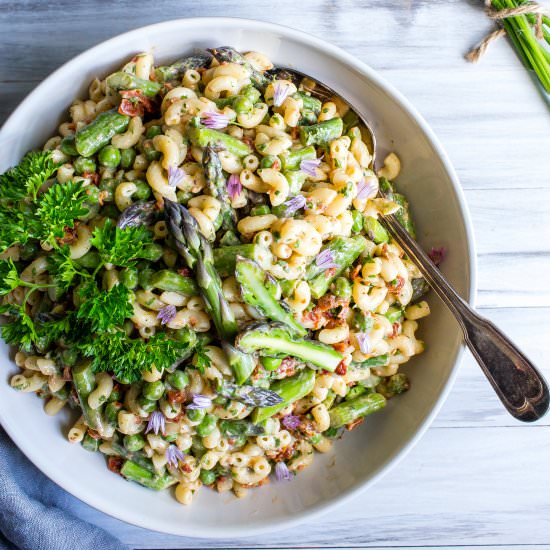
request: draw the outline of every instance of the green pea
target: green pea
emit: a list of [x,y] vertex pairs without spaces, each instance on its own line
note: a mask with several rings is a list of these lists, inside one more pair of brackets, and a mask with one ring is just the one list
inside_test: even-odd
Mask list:
[[74,160],[73,165],[75,169],[76,173],[80,175],[87,172],[90,173],[95,173],[96,169],[96,164],[94,160],[89,158],[79,157]]
[[198,422],[203,420],[207,412],[203,409],[187,409],[186,412],[187,417],[193,422]]
[[262,357],[260,360],[262,365],[263,365],[266,370],[271,371],[275,370],[280,366],[282,362],[282,358],[270,357],[265,356],[267,357]]
[[244,95],[239,95],[234,99],[233,104],[233,108],[237,114],[243,114],[248,113],[253,110],[254,103]]
[[136,434],[132,435],[126,435],[123,440],[124,447],[130,452],[136,452],[141,450],[145,445],[145,440],[141,434]]
[[240,91],[241,95],[245,96],[253,105],[257,103],[261,97],[261,92],[252,85],[248,85]]
[[144,396],[143,396],[139,398],[138,402],[140,406],[143,410],[144,411],[148,413],[153,412],[156,408],[157,404],[157,400],[151,400],[149,399]]
[[121,155],[120,150],[115,147],[111,145],[107,145],[100,150],[98,154],[98,160],[100,164],[106,167],[111,169],[115,169],[119,166],[121,159]]
[[203,437],[207,436],[213,432],[216,427],[217,420],[216,416],[211,414],[207,414],[199,425],[195,427],[196,432],[199,436]]
[[125,268],[119,272],[119,279],[122,284],[127,288],[131,290],[135,289],[137,287],[139,280],[138,270],[132,267],[128,267],[130,268]]
[[34,241],[29,241],[23,245],[20,245],[20,255],[21,259],[25,261],[34,259],[37,255],[39,250],[39,245]]
[[272,155],[266,155],[261,159],[260,164],[260,168],[272,168],[277,170],[281,168],[281,163],[280,159],[276,156]]
[[157,125],[152,125],[148,127],[146,131],[145,136],[147,139],[151,139],[156,136],[161,134],[162,130],[161,126]]
[[148,161],[159,160],[161,157],[161,153],[155,149],[152,140],[145,140],[142,145],[143,153]]
[[119,401],[121,395],[119,390],[114,388],[109,396],[108,395],[107,402],[110,402]]
[[69,156],[78,156],[78,152],[75,145],[75,139],[74,135],[69,135],[62,140],[60,144],[60,150],[65,154]]
[[151,195],[151,190],[150,186],[146,182],[139,180],[135,180],[132,182],[137,188],[135,192],[131,195],[138,200],[144,200],[148,199]]
[[214,471],[210,470],[201,469],[200,475],[200,479],[204,485],[210,485],[215,482],[215,481],[217,477]]
[[189,377],[186,372],[180,370],[176,370],[168,376],[167,380],[170,385],[174,388],[180,390],[185,388],[189,383]]
[[113,201],[114,195],[115,190],[119,183],[119,181],[113,178],[105,178],[100,181],[99,188],[102,192],[103,202],[109,202]]
[[160,245],[155,243],[151,243],[144,246],[141,254],[141,258],[154,262],[159,261],[163,254],[163,247]]
[[352,288],[350,283],[348,279],[344,277],[338,277],[334,283],[334,294],[342,298],[349,299],[352,293]]
[[71,366],[75,365],[75,364],[78,359],[78,351],[74,348],[69,348],[62,351],[61,356],[61,360],[65,366]]
[[239,436],[230,437],[233,448],[239,448],[244,446],[247,442],[247,436],[245,435],[237,435]]
[[271,211],[269,206],[267,205],[258,205],[260,206],[256,206],[251,209],[250,214],[252,216],[259,216],[263,215],[270,214]]
[[104,205],[100,210],[101,216],[113,219],[113,220],[117,220],[120,215],[120,212],[114,203],[111,202]]
[[355,209],[351,211],[353,222],[351,230],[352,230],[352,233],[358,233],[362,231],[363,227],[363,217],[362,213]]
[[192,453],[196,458],[200,457],[205,453],[207,449],[204,446],[200,437],[194,436],[192,438],[192,443],[191,450],[192,448]]
[[130,148],[121,150],[121,157],[120,166],[124,169],[128,169],[132,167],[135,161],[136,156],[136,152],[134,148]]
[[152,401],[156,401],[160,399],[164,393],[165,389],[164,384],[161,380],[158,380],[154,382],[149,382],[144,385],[142,392],[143,396],[147,399]]
[[176,191],[176,196],[178,203],[185,205],[186,205],[189,200],[195,196],[191,193],[186,191],[180,190]]

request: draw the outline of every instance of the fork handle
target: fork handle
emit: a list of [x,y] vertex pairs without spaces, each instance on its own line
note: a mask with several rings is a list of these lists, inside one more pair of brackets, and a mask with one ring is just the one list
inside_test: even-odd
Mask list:
[[408,233],[393,215],[383,216],[381,221],[408,256],[417,266],[428,283],[450,310],[462,328],[466,344],[476,359],[493,388],[509,413],[519,420],[527,422],[538,420],[547,412],[549,405],[549,391],[545,380],[538,370],[520,350],[491,322],[478,314],[461,298],[420,246]]

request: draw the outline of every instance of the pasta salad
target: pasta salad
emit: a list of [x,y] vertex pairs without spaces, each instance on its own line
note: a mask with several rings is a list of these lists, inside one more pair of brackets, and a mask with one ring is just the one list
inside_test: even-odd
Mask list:
[[172,64],[155,66],[151,53],[138,54],[116,72],[89,85],[89,98],[72,103],[69,118],[39,152],[28,153],[17,166],[0,175],[0,286],[3,340],[16,348],[15,362],[21,371],[11,378],[11,386],[22,392],[34,392],[45,400],[45,412],[53,416],[67,406],[78,414],[67,435],[69,442],[105,455],[109,470],[155,491],[174,486],[176,500],[188,505],[202,485],[241,496],[274,478],[282,482],[312,463],[315,450],[326,454],[336,440],[410,387],[399,367],[425,348],[416,335],[419,319],[429,314],[425,280],[378,220],[381,214],[393,213],[413,236],[414,230],[406,198],[393,187],[401,165],[393,152],[375,174],[365,131],[355,113],[338,97],[320,97],[309,78],[296,81],[262,54],[220,47],[184,58]]

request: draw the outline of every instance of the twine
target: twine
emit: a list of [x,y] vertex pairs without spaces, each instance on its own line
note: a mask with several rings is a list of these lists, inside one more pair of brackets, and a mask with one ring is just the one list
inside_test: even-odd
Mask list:
[[500,10],[493,8],[491,0],[485,0],[485,11],[488,16],[499,24],[500,28],[490,33],[474,48],[465,56],[468,61],[475,63],[484,55],[490,44],[506,34],[505,29],[501,27],[501,21],[507,18],[512,17],[529,14],[536,15],[535,34],[538,39],[543,39],[543,27],[542,29],[543,15],[549,15],[548,9],[534,1],[523,4],[514,8],[507,8]]

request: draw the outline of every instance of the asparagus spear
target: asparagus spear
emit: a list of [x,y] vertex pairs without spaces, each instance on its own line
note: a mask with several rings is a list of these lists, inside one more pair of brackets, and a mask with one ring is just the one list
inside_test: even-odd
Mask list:
[[205,52],[194,54],[167,66],[160,66],[156,68],[155,73],[156,80],[159,82],[164,82],[181,79],[187,70],[191,69],[195,70],[208,67],[212,57]]
[[257,87],[264,91],[270,81],[262,72],[257,70],[249,63],[245,57],[234,49],[226,46],[216,48],[208,49],[219,63],[235,63],[244,66],[250,73],[251,82]]
[[277,393],[282,399],[281,403],[267,407],[259,407],[255,409],[252,417],[253,423],[258,423],[272,416],[290,404],[305,396],[311,392],[315,384],[315,372],[309,369],[305,369],[294,376],[279,380],[271,385],[271,390]]
[[132,74],[125,72],[116,72],[107,77],[106,82],[110,89],[117,91],[126,90],[132,90],[139,89],[145,96],[154,97],[159,92],[162,86],[157,82],[139,78]]
[[200,232],[197,222],[183,205],[165,199],[164,203],[167,225],[179,252],[186,262],[189,268],[194,270],[197,283],[205,300],[207,309],[222,340],[229,341],[235,336],[238,330],[234,316],[222,292],[220,276],[215,269],[211,245]]
[[389,241],[389,235],[385,228],[374,217],[370,216],[364,216],[364,228],[369,238],[377,244],[385,243]]
[[277,301],[269,291],[267,282],[268,276],[264,270],[254,261],[241,257],[237,257],[235,275],[237,280],[241,286],[241,293],[244,300],[249,304],[255,307],[272,320],[277,321],[285,325],[294,333],[299,336],[305,336],[307,332],[295,319],[292,313],[283,308],[281,304]]
[[259,323],[250,327],[239,335],[236,341],[236,347],[246,353],[252,353],[256,351],[262,356],[290,355],[329,371],[334,371],[343,358],[341,354],[332,348],[318,342],[294,338],[288,327],[279,323],[265,324]]
[[283,400],[274,390],[248,385],[246,386],[240,386],[233,384],[223,384],[218,391],[218,394],[224,397],[241,402],[242,403],[249,406],[264,407],[279,405]]
[[194,146],[205,147],[209,145],[218,145],[241,158],[251,153],[251,149],[247,144],[231,135],[212,129],[192,126],[188,126],[188,136]]
[[299,149],[295,149],[288,151],[284,155],[280,155],[280,158],[282,165],[283,170],[298,170],[300,167],[300,163],[304,160],[316,159],[316,151],[314,146],[310,145]]
[[317,116],[319,115],[321,111],[322,103],[319,99],[307,94],[307,93],[301,91],[297,91],[292,97],[296,99],[302,99],[303,105],[303,109],[312,112]]
[[368,368],[373,367],[384,366],[388,364],[389,355],[384,354],[374,357],[372,357],[364,361],[360,362],[354,362],[352,366],[359,368]]
[[306,271],[306,277],[310,286],[312,297],[319,298],[324,295],[336,277],[337,277],[356,260],[363,250],[365,246],[365,241],[364,237],[358,235],[350,238],[338,237],[332,240],[323,247],[322,251],[329,250],[334,262],[338,267],[336,267],[334,273],[327,274],[327,270],[317,266],[315,262],[311,264]]
[[370,394],[363,394],[351,400],[342,402],[334,407],[329,411],[330,421],[330,426],[333,428],[341,427],[367,415],[375,412],[383,408],[386,403],[386,398],[382,395],[378,393],[372,393]]
[[380,393],[385,397],[389,399],[394,396],[406,392],[410,388],[410,384],[407,375],[404,373],[398,373],[386,378],[383,378],[381,382],[376,386],[376,391]]
[[88,397],[94,388],[95,384],[95,379],[90,361],[86,361],[76,366],[72,369],[73,384],[75,388],[86,424],[92,429],[97,431],[101,435],[105,433],[105,421],[101,413],[101,407],[97,409],[92,409],[88,404]]
[[143,468],[137,464],[129,460],[127,460],[123,465],[120,472],[126,479],[136,482],[148,488],[155,490],[163,490],[176,483],[177,483],[177,479],[168,474],[160,475],[156,475]]
[[148,226],[154,222],[157,212],[156,205],[156,201],[150,201],[148,202],[132,204],[122,212],[116,226],[122,229],[127,227],[131,227],[143,225]]
[[116,134],[126,131],[129,123],[130,117],[126,115],[118,113],[115,109],[100,113],[93,121],[76,132],[75,137],[75,147],[78,153],[84,157],[90,157],[110,142],[111,138]]
[[428,284],[424,278],[419,277],[411,280],[411,282],[413,289],[413,293],[412,297],[411,302],[414,303],[418,302],[421,298],[429,292],[430,288]]
[[251,259],[256,259],[260,248],[257,244],[241,244],[243,245],[227,246],[213,249],[215,267],[222,277],[233,275],[236,266],[237,256],[239,256]]
[[196,295],[197,291],[198,290],[194,280],[190,277],[185,277],[171,270],[166,269],[157,271],[151,276],[150,282],[151,288],[157,288],[161,290],[178,292],[188,296]]
[[205,174],[205,179],[211,195],[215,197],[220,201],[221,205],[222,223],[221,227],[225,230],[235,230],[237,220],[235,211],[232,207],[227,188],[225,178],[223,174],[221,162],[217,154],[211,146],[206,146],[203,151],[202,163]]
[[237,384],[244,384],[252,373],[256,365],[256,361],[252,355],[244,353],[238,350],[233,346],[226,342],[222,342],[222,346],[234,373]]
[[222,420],[219,424],[219,428],[223,435],[227,437],[250,436],[256,436],[265,434],[265,429],[261,426],[252,423],[245,420]]
[[343,122],[341,118],[334,118],[332,119],[308,126],[300,126],[300,142],[305,146],[317,144],[322,146],[326,145],[331,141],[341,136],[343,129]]

